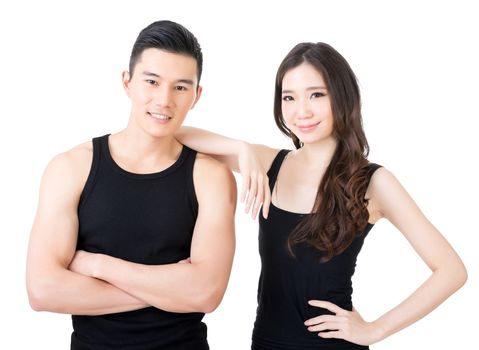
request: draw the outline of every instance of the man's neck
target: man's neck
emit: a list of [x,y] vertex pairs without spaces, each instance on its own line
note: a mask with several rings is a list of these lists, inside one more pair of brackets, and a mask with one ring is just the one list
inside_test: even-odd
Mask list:
[[183,146],[171,135],[163,137],[158,137],[126,128],[118,133],[114,134],[109,137],[109,144],[110,152],[114,160],[124,169],[132,172],[141,173],[151,173],[160,171],[165,169],[174,163],[180,155]]

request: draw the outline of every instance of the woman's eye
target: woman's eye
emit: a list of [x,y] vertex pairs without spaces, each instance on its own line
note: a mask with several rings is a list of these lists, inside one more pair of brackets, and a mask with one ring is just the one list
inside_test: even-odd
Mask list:
[[324,93],[316,92],[312,94],[311,97],[313,98],[317,98],[325,96],[325,95]]
[[294,100],[292,96],[283,96],[282,100],[285,101],[292,101]]

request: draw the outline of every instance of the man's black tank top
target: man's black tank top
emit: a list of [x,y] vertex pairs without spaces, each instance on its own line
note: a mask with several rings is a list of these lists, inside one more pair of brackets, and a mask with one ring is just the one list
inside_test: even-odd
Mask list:
[[[309,349],[334,349],[363,350],[369,347],[354,344],[341,339],[327,339],[319,337],[316,333],[309,332],[303,322],[307,320],[330,311],[311,306],[307,302],[312,299],[329,301],[347,310],[352,310],[352,284],[351,279],[355,269],[356,259],[365,238],[373,225],[369,223],[362,233],[358,235],[347,249],[327,262],[320,262],[323,253],[306,243],[297,244],[293,247],[294,257],[289,254],[287,247],[288,236],[307,214],[298,214],[281,209],[271,204],[269,216],[266,220],[259,214],[259,248],[262,266],[259,281],[257,314],[252,337],[252,350]],[[273,190],[282,162],[289,151],[281,150],[274,160],[268,173],[270,190]],[[369,172],[370,176],[379,166],[371,163]]]
[[[160,172],[149,174],[139,174],[131,173],[119,167],[112,158],[108,146],[108,134],[102,137],[93,139],[93,159],[90,173],[80,198],[78,211],[79,229],[77,248],[94,253],[102,253],[136,263],[154,265],[175,263],[190,256],[191,240],[197,216],[198,207],[193,184],[193,168],[197,153],[184,145],[178,160],[168,168]],[[148,307],[140,310],[95,316],[72,316],[74,330],[71,339],[71,349],[185,349],[190,350],[208,349],[206,325],[202,321],[204,313],[171,313],[152,307]]]

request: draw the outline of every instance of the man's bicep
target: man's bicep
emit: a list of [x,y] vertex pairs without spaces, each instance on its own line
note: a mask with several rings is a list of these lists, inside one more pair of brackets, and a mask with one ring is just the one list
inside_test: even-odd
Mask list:
[[227,271],[228,275],[230,270],[234,253],[235,238],[234,237],[234,214],[236,206],[236,184],[232,173],[223,166],[218,165],[214,160],[200,160],[201,164],[195,166],[195,188],[198,200],[198,215],[193,236],[191,250],[191,263],[201,263],[211,264],[215,269]]
[[32,229],[29,244],[28,267],[34,267],[38,268],[45,267],[46,264],[67,267],[72,258],[75,251],[78,226],[78,221],[73,215],[65,210],[60,210],[56,211],[51,208],[45,210],[39,207]]
[[[234,236],[234,215],[230,213],[224,207],[219,211],[208,213],[205,209],[202,214],[200,208],[193,235],[191,249],[191,263],[202,263],[208,261],[215,263],[221,262],[218,260],[230,260],[234,252],[235,237]],[[224,212],[222,216],[219,215],[220,212]]]
[[30,237],[28,267],[37,269],[41,266],[48,264],[60,264],[67,267],[75,251],[78,227],[77,207],[79,188],[79,184],[75,177],[74,170],[68,167],[69,162],[61,157],[57,157],[48,166],[43,177],[40,189],[39,202],[37,211]]

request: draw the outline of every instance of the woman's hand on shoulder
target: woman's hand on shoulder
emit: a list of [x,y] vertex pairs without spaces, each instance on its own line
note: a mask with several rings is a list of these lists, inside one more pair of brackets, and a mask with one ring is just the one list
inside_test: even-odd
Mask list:
[[269,180],[267,174],[267,170],[278,151],[262,145],[255,145],[244,142],[238,155],[238,161],[239,171],[242,176],[242,187],[240,199],[242,203],[245,203],[245,214],[251,212],[252,219],[255,219],[262,204],[263,206],[263,217],[266,219],[268,215],[271,199],[271,194],[269,186]]

